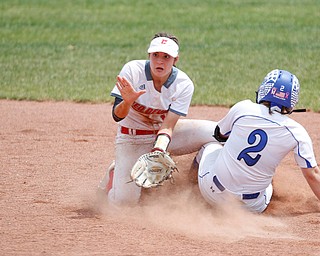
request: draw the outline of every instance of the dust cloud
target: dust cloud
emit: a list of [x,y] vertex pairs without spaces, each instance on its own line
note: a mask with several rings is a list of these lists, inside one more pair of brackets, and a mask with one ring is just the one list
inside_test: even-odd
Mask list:
[[249,236],[262,237],[270,236],[275,237],[292,237],[286,231],[286,225],[274,217],[261,215],[251,213],[241,207],[240,203],[234,201],[232,204],[215,207],[207,205],[199,196],[195,196],[193,189],[189,189],[172,194],[168,196],[161,196],[152,201],[148,201],[139,209],[143,214],[141,216],[157,227],[187,236],[204,240],[227,240],[232,241],[242,239]]
[[[288,238],[295,239],[293,235],[287,230],[286,224],[276,217],[259,214],[255,214],[247,211],[237,202],[227,205],[216,207],[209,206],[196,192],[194,188],[188,188],[178,192],[162,193],[155,194],[156,192],[150,193],[153,194],[145,198],[143,203],[139,206],[117,209],[105,208],[103,213],[123,221],[123,219],[131,223],[138,223],[145,225],[149,228],[180,235],[203,241],[216,241],[231,242],[250,237]],[[118,214],[113,214],[115,210]]]

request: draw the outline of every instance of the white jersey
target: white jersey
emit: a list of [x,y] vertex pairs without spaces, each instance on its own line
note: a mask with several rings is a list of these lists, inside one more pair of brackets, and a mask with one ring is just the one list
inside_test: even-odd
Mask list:
[[306,130],[298,123],[287,116],[276,112],[269,114],[269,109],[265,106],[261,104],[256,104],[249,100],[244,100],[234,105],[226,116],[218,122],[221,134],[230,135],[215,163],[214,170],[220,181],[227,189],[235,193],[252,193],[261,191],[267,188],[271,182],[276,168],[280,162],[289,152],[293,150],[296,163],[302,168],[309,168],[317,165],[314,154],[311,140]]
[[[182,71],[175,67],[173,67],[172,72],[168,79],[162,87],[160,93],[155,89],[151,75],[150,64],[149,60],[133,60],[124,65],[119,75],[126,78],[132,85],[136,91],[142,90],[146,89],[146,93],[142,95],[133,103],[127,116],[118,123],[122,126],[134,129],[149,130],[159,130],[164,118],[169,110],[181,116],[186,116],[190,105],[194,89],[193,81]],[[122,98],[118,88],[115,85],[110,96]]]

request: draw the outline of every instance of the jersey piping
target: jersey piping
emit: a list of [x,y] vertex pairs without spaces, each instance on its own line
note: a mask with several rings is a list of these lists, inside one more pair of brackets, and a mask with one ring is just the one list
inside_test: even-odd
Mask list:
[[172,109],[171,108],[171,104],[169,107],[169,111],[181,116],[184,116],[185,118],[186,114],[176,111]]

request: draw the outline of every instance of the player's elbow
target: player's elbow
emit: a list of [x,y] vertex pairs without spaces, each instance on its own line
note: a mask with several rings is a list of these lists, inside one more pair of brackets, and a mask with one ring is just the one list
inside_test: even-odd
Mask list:
[[125,118],[121,118],[116,115],[115,114],[113,110],[112,115],[112,116],[115,122],[118,122],[124,119]]
[[303,168],[301,169],[305,178],[307,181],[310,187],[319,200],[320,200],[320,170],[318,166],[311,168]]
[[309,180],[319,180],[320,183],[320,170],[318,166],[314,166],[316,167],[308,168],[301,168],[302,171],[305,177]]

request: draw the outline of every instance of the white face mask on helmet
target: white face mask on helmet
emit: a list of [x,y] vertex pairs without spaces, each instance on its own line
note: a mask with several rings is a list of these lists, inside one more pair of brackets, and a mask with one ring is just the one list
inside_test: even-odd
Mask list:
[[287,71],[283,70],[275,69],[268,73],[259,87],[257,93],[256,102],[260,103],[263,101],[267,101],[271,103],[271,109],[275,109],[281,112],[282,106],[293,109],[298,102],[299,97],[300,85],[298,80],[296,76]]

